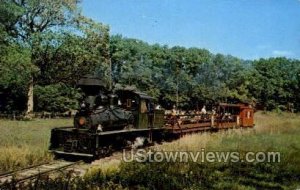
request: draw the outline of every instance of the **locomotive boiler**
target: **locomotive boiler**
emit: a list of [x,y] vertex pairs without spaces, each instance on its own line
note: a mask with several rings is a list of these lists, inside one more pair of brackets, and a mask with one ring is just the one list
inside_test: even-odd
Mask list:
[[123,129],[128,126],[132,126],[134,118],[132,112],[118,106],[118,96],[112,92],[108,92],[102,83],[99,79],[89,77],[81,79],[78,83],[78,87],[82,89],[83,95],[84,97],[80,103],[80,107],[74,118],[74,127],[78,129],[83,128],[88,129],[92,132],[100,131],[119,130]]

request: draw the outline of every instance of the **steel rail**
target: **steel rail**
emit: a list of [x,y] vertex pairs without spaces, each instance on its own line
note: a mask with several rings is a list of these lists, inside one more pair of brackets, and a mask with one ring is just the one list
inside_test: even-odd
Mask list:
[[[83,162],[82,161],[72,162],[58,161],[60,162],[54,161],[56,162],[51,162],[40,164],[33,166],[28,167],[18,170],[8,172],[0,174],[0,187],[10,184],[14,183],[15,184],[26,181],[26,180],[33,179],[45,174],[61,170],[61,169],[65,169],[72,166],[73,166]],[[30,172],[30,171],[34,173],[32,174],[26,175],[25,173],[24,177],[16,178],[17,175],[20,174],[28,172]],[[6,179],[4,178],[9,178],[5,181],[1,181],[1,179]],[[44,169],[44,171],[41,171],[41,169]],[[59,165],[57,166],[55,168],[55,165]],[[46,168],[49,167],[49,169]],[[67,164],[62,164],[65,163]]]

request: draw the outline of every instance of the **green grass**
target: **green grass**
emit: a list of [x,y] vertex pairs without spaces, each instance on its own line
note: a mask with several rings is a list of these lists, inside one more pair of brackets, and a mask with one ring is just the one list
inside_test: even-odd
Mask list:
[[8,171],[16,169],[49,161],[53,159],[51,154],[49,154],[47,150],[49,145],[50,136],[50,132],[52,128],[62,126],[68,126],[72,125],[72,119],[51,119],[47,120],[41,119],[36,119],[32,121],[22,121],[0,120],[0,172]]
[[[177,162],[173,163],[151,163],[147,162],[143,163],[139,163],[135,162],[129,163],[118,162],[117,160],[110,162],[102,163],[99,167],[95,166],[82,178],[68,179],[70,178],[62,178],[52,181],[41,181],[40,189],[51,187],[58,189],[69,187],[69,189],[79,188],[84,189],[121,189],[125,188],[132,189],[295,189],[300,187],[300,115],[287,113],[267,113],[259,112],[255,114],[255,123],[256,125],[254,129],[237,129],[222,131],[215,133],[204,133],[188,135],[176,141],[152,147],[154,151],[158,150],[177,151],[199,151],[203,147],[207,151],[238,151],[242,153],[249,151],[281,151],[281,163],[257,163],[259,162],[249,163],[242,162],[234,163],[203,163],[195,162],[181,163]],[[50,130],[52,127],[72,125],[70,120],[37,120],[28,122],[14,121],[1,121],[0,126],[1,131],[0,154],[1,169],[6,170],[37,163],[53,159],[50,155],[46,153],[48,147]]]
[[256,152],[261,151],[265,152],[278,151],[281,153],[281,163],[275,163],[260,162],[248,163],[243,162],[233,163],[203,163],[195,162],[181,163],[177,162],[173,163],[139,163],[135,162],[131,163],[121,163],[117,169],[114,164],[110,171],[105,166],[105,171],[100,168],[98,170],[94,168],[86,175],[87,181],[91,181],[101,187],[106,187],[112,184],[126,188],[149,189],[255,189],[295,189],[300,187],[300,115],[287,113],[268,113],[258,112],[255,115],[256,128],[252,129],[236,129],[214,133],[207,133],[188,135],[177,141],[162,144],[154,147],[153,150],[182,151],[200,151],[202,147],[207,151],[237,151],[242,154],[248,151],[252,151]]

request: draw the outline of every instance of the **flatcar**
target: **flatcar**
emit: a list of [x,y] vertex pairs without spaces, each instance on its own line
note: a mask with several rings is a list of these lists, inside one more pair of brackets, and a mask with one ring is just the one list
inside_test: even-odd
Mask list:
[[120,88],[110,92],[100,79],[88,76],[79,80],[78,85],[82,90],[84,96],[80,103],[80,107],[74,118],[74,125],[69,127],[60,127],[52,129],[49,149],[56,155],[61,156],[82,156],[92,158],[96,158],[109,155],[114,150],[131,146],[137,138],[143,138],[146,144],[157,140],[161,140],[166,137],[178,137],[184,134],[202,131],[238,127],[253,127],[254,123],[253,119],[254,111],[250,105],[244,104],[231,104],[221,103],[216,105],[216,109],[208,113],[191,112],[183,114],[166,114],[165,110],[161,109],[155,109],[155,103],[153,98],[145,93],[136,90],[125,88]]
[[254,110],[251,105],[243,103],[236,104],[220,103],[215,106],[217,108],[209,113],[189,113],[172,115],[167,116],[167,120],[165,125],[165,129],[167,129],[168,133],[177,134],[184,134],[188,133],[201,131],[206,130],[215,130],[232,128],[249,127],[254,127]]

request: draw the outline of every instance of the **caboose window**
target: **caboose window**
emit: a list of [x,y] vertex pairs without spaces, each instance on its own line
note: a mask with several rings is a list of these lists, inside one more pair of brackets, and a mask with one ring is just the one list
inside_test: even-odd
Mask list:
[[249,119],[251,115],[250,111],[247,111],[247,118]]

